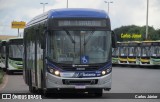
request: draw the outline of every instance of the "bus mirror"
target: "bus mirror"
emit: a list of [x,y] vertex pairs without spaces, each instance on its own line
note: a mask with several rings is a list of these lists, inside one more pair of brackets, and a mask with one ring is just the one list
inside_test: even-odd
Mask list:
[[112,31],[111,35],[112,33],[112,48],[117,48],[117,38],[116,34]]

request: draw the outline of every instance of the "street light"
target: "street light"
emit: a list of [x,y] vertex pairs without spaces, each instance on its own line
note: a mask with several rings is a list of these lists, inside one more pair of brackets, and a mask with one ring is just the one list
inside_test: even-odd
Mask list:
[[67,9],[68,7],[68,0],[67,1]]
[[108,3],[108,16],[109,14],[109,4],[112,3],[113,3],[113,1],[107,2],[109,1],[105,1],[103,2]]
[[149,6],[149,0],[147,0],[147,7],[146,20],[146,41],[148,38],[148,18]]
[[49,3],[39,3],[43,5],[43,14],[45,10],[45,5]]

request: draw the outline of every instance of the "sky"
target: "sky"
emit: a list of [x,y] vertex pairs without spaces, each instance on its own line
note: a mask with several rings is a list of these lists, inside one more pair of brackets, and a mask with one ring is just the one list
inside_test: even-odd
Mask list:
[[[108,13],[108,4],[103,1],[114,2],[109,4],[109,14],[111,21],[111,26],[112,30],[121,26],[134,25],[142,26],[146,25],[146,20],[147,4],[147,0],[68,0],[68,7],[71,8],[91,8],[104,10]],[[66,8],[67,6],[67,0],[0,0],[0,35],[13,35],[17,36],[18,34],[18,30],[16,29],[11,28],[11,22],[14,21],[23,21],[28,22],[34,17],[42,13],[43,13],[43,5],[39,3],[48,3],[45,7],[45,11],[52,9],[62,8]],[[156,29],[160,29],[160,0],[149,0],[149,18],[148,20],[149,26],[153,26]],[[20,33],[22,34],[24,29],[20,29]]]

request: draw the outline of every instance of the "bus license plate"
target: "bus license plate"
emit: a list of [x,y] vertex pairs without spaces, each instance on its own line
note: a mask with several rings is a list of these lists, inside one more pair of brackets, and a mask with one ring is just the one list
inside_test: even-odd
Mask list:
[[74,87],[76,88],[74,89],[85,89],[87,87],[82,85],[78,85]]

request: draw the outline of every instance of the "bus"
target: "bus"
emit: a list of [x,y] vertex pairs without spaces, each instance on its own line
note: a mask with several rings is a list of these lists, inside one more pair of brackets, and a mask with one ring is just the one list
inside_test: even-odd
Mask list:
[[141,49],[140,53],[141,51],[140,58],[140,66],[151,66],[152,65],[151,62],[151,58],[150,60],[151,56],[151,48],[153,41],[142,41],[140,44]]
[[21,71],[22,73],[23,68],[23,64],[22,59],[23,55],[22,57],[23,53],[23,38],[10,38],[9,40],[8,38],[7,45],[7,56],[8,54],[7,61],[7,65],[8,65],[7,69],[7,73],[9,74],[13,74],[13,72],[19,72]]
[[159,66],[160,64],[160,41],[158,40],[153,42],[152,41],[151,50],[151,56],[150,61],[151,59],[151,64],[155,66]]
[[118,45],[119,53],[118,60],[118,64],[123,65],[128,65],[128,58],[127,60],[128,54],[128,44],[130,43],[126,42],[119,42]]
[[103,89],[108,91],[111,89],[112,73],[112,48],[116,47],[116,36],[111,30],[110,20],[108,15],[102,10],[78,8],[70,9],[54,9],[33,18],[27,25],[24,30],[24,66],[23,75],[25,82],[29,87],[29,91],[33,93],[36,92],[41,92],[46,95],[51,92],[53,93],[62,92],[86,92],[94,94],[96,96],[103,96]]
[[140,55],[140,42],[138,41],[130,41],[128,44],[128,58],[127,56],[128,64],[131,65],[139,65],[140,63],[140,59],[139,61]]
[[[113,65],[117,65],[118,64],[118,60],[119,50],[118,48],[112,48],[112,63]],[[117,43],[117,47],[118,45],[120,43]]]
[[6,40],[2,40],[1,43],[0,47],[1,59],[0,57],[1,61],[1,65],[0,63],[1,66],[0,66],[5,72],[7,67],[8,67],[7,64],[7,59],[6,46]]

